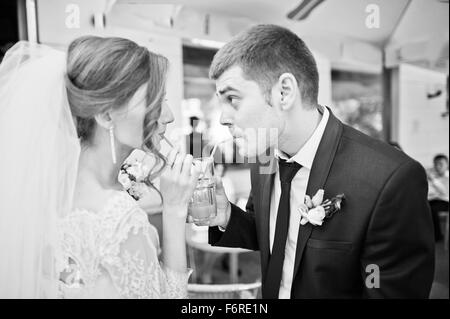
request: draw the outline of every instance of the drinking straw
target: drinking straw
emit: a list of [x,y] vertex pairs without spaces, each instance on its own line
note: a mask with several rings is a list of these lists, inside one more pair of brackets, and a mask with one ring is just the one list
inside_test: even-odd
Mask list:
[[209,157],[211,159],[213,159],[215,153],[219,145],[234,139],[233,137],[226,139],[216,143],[214,146],[212,151]]
[[166,142],[171,148],[174,148],[173,144],[171,143],[165,135],[163,135],[163,138]]

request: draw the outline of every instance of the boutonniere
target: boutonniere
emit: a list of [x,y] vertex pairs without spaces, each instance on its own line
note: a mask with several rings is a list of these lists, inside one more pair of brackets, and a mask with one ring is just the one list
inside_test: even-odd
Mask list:
[[131,196],[136,200],[138,200],[144,196],[149,190],[145,180],[149,174],[152,167],[151,160],[147,154],[141,150],[135,149],[123,163],[120,168],[118,176],[118,181],[129,194]]
[[315,226],[321,226],[325,218],[330,218],[337,212],[341,209],[341,205],[345,200],[345,195],[343,194],[338,195],[334,198],[323,201],[324,194],[324,190],[320,189],[312,198],[306,194],[305,199],[305,203],[301,205],[298,209],[301,216],[300,224],[303,225],[307,224],[308,222]]

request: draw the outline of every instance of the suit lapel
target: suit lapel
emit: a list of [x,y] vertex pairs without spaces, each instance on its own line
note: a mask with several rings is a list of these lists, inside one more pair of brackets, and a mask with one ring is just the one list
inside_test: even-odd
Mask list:
[[[306,194],[312,197],[319,189],[323,189],[333,162],[341,137],[343,129],[342,123],[330,112],[329,108],[329,119],[317,151],[311,170],[307,187]],[[293,278],[296,276],[306,244],[313,230],[313,226],[308,222],[305,226],[300,226],[298,235]]]

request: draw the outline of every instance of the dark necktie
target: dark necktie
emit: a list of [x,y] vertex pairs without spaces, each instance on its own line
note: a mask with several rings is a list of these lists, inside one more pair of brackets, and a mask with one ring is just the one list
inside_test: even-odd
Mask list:
[[281,195],[278,208],[274,240],[272,248],[272,252],[266,274],[264,287],[263,290],[263,298],[272,299],[277,299],[278,297],[282,274],[285,252],[285,248],[289,225],[290,207],[290,193],[292,180],[298,171],[302,166],[295,162],[289,163],[280,159],[279,162],[279,173],[281,185]]

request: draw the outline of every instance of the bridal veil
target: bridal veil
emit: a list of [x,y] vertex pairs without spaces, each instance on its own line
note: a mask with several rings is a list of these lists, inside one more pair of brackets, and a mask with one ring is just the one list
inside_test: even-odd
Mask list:
[[56,262],[59,248],[57,224],[59,219],[70,211],[75,183],[80,147],[66,95],[64,80],[66,57],[64,53],[43,45],[19,42],[9,50],[0,66],[0,298],[57,298],[59,270]]

